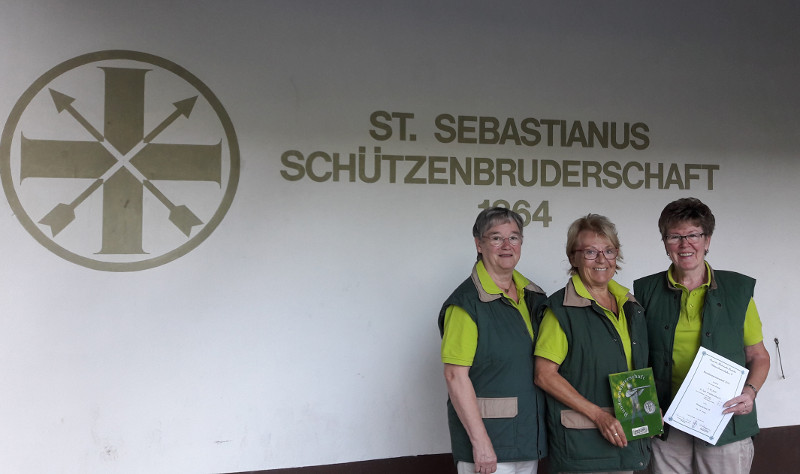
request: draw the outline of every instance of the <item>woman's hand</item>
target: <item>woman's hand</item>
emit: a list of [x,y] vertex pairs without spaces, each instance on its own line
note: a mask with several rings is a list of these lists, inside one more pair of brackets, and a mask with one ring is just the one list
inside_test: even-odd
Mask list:
[[596,417],[592,419],[603,437],[612,444],[618,447],[626,447],[628,443],[623,429],[619,421],[612,415],[606,411],[599,409]]
[[473,457],[476,473],[489,474],[496,472],[497,468],[497,458],[490,439],[487,433],[478,407],[476,394],[469,376],[470,367],[444,364],[444,374],[451,401],[460,420],[468,435],[473,448]]
[[726,414],[731,413],[735,415],[744,415],[752,412],[754,405],[754,398],[749,390],[745,390],[742,394],[724,403],[723,407],[727,408],[721,413]]
[[770,365],[770,357],[762,341],[759,343],[745,347],[745,367],[750,371],[744,388],[742,394],[728,401],[723,406],[727,409],[723,410],[723,414],[733,413],[735,415],[744,415],[752,412],[754,407],[754,401],[757,394],[756,389],[751,387],[762,387],[766,379]]
[[483,473],[490,474],[496,472],[497,468],[497,458],[490,441],[482,446],[478,444],[473,444],[473,458],[476,473]]
[[612,444],[619,447],[625,447],[628,443],[621,425],[615,416],[604,410],[584,397],[564,378],[558,372],[559,364],[539,356],[535,356],[535,384],[565,405],[589,418],[595,425],[603,437]]

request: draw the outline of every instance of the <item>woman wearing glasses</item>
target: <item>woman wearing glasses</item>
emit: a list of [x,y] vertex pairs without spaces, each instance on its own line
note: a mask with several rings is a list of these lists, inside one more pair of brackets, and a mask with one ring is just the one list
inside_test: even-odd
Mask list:
[[547,393],[547,419],[551,472],[629,472],[645,469],[650,455],[650,439],[627,440],[621,425],[614,415],[608,375],[646,367],[648,355],[646,327],[643,308],[633,298],[629,291],[612,279],[619,267],[622,256],[615,226],[604,216],[590,214],[573,222],[568,231],[566,251],[571,267],[569,272],[572,276],[565,287],[552,295],[544,304],[544,314],[535,348],[535,383]]
[[440,312],[438,322],[442,337],[441,354],[449,394],[448,413],[452,451],[459,473],[505,473],[532,474],[537,471],[538,460],[546,455],[546,435],[543,421],[545,396],[533,385],[533,341],[536,325],[532,320],[546,296],[540,288],[515,270],[521,254],[523,222],[518,213],[497,207],[484,210],[478,216],[472,231],[478,254],[472,273],[445,301]]
[[770,364],[769,355],[763,343],[760,319],[753,300],[755,279],[737,273],[712,269],[705,260],[716,221],[710,209],[696,198],[682,198],[668,204],[661,213],[658,226],[671,265],[668,270],[634,281],[635,295],[646,308],[649,334],[650,359],[654,372],[660,405],[665,412],[688,372],[700,345],[748,368],[749,372],[742,393],[725,403],[723,412],[734,414],[715,446],[710,445],[679,430],[665,426],[665,435],[653,441],[653,469],[655,473],[689,472],[708,473],[749,473],[753,455],[752,437],[759,431],[756,418],[755,399],[767,376]]

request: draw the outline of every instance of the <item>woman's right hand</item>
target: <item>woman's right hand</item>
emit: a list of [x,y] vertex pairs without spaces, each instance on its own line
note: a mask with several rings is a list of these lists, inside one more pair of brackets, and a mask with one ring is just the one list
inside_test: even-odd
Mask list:
[[473,457],[476,473],[485,473],[490,474],[496,472],[497,468],[497,458],[489,439],[487,438],[485,443],[479,443],[482,445],[473,444]]
[[458,416],[468,435],[473,448],[473,459],[475,467],[475,472],[490,474],[497,471],[497,458],[481,416],[473,386],[469,374],[470,367],[444,364],[444,374],[452,404]]

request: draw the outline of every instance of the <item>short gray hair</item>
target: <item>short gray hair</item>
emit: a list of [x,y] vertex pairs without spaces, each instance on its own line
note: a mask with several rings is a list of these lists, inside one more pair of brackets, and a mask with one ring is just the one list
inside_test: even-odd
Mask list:
[[[472,231],[474,238],[481,239],[488,230],[495,226],[510,222],[515,223],[519,230],[520,235],[523,235],[523,229],[524,223],[522,217],[517,213],[505,207],[492,207],[482,210],[477,217],[474,225]],[[476,259],[480,260],[482,258],[479,252]]]

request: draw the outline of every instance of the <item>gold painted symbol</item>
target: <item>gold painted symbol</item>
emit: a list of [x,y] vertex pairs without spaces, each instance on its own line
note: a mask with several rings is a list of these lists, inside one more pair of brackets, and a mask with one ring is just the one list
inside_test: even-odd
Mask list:
[[[190,72],[165,59],[143,53],[128,51],[105,51],[84,55],[62,63],[38,79],[21,97],[9,117],[0,140],[0,171],[5,193],[21,224],[44,246],[64,258],[90,268],[111,271],[132,271],[154,267],[178,258],[199,245],[217,227],[230,206],[238,184],[239,154],[235,132],[226,112],[212,92]],[[171,96],[181,98],[173,103],[166,98]]]

